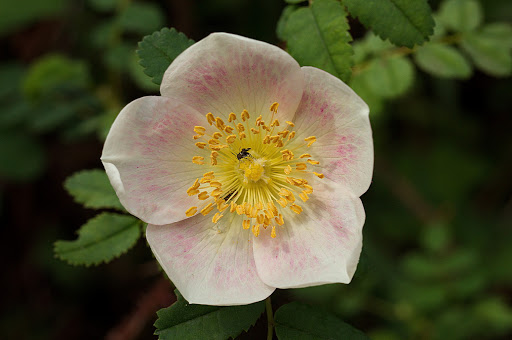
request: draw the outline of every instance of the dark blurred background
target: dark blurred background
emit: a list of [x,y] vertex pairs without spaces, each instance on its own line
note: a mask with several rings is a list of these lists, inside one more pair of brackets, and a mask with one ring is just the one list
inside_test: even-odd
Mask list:
[[[174,27],[196,41],[215,31],[232,32],[283,46],[276,38],[275,27],[285,3],[277,0],[173,0],[169,1],[91,0],[0,0],[0,175],[1,257],[6,267],[1,280],[0,339],[151,339],[157,310],[170,305],[175,298],[170,284],[161,276],[145,242],[141,241],[126,255],[106,265],[91,268],[73,267],[53,257],[54,240],[76,238],[76,230],[96,213],[75,203],[62,187],[63,181],[76,171],[102,167],[99,158],[104,138],[115,116],[126,103],[140,96],[158,93],[158,88],[144,75],[135,55],[138,40],[163,26]],[[418,70],[413,87],[403,96],[387,103],[382,110],[370,113],[375,139],[375,173],[371,189],[362,197],[367,215],[364,250],[356,276],[350,285],[333,285],[276,292],[273,296],[274,308],[290,300],[302,300],[329,310],[376,339],[512,339],[512,104],[512,79],[494,78],[476,71],[468,81],[440,80]],[[486,22],[512,22],[512,3],[508,0],[482,0]],[[365,34],[364,27],[351,18],[351,33],[356,40]],[[241,338],[262,338],[266,325],[260,320],[252,335]],[[440,1],[429,1],[435,12]]]

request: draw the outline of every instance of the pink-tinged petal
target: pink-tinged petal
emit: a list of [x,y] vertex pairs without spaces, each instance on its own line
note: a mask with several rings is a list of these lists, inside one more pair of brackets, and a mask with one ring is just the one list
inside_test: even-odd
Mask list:
[[242,230],[242,220],[240,216],[228,213],[217,224],[213,224],[210,215],[204,216],[200,214],[185,220],[162,226],[148,225],[146,234],[148,242],[155,256],[171,280],[182,294],[190,303],[210,305],[238,305],[247,304],[262,300],[269,296],[276,289],[268,286],[262,282],[257,273],[253,255],[253,238],[249,230]]
[[322,173],[335,182],[342,183],[349,188],[358,196],[362,195],[370,186],[373,170],[373,146],[371,129],[369,119],[369,109],[365,102],[350,88],[339,79],[324,71],[311,67],[303,67],[306,81],[303,98],[294,118],[295,128],[297,132],[296,142],[304,143],[304,138],[315,136],[318,140],[307,150],[320,164]]
[[301,99],[304,81],[304,76],[297,62],[289,55],[278,47],[262,42],[235,35],[224,33],[214,33],[195,44],[178,56],[166,71],[161,86],[161,95],[172,98],[176,98],[194,108],[203,114],[210,112],[222,118],[227,118],[230,112],[240,114],[245,108],[254,117],[262,114],[264,121],[272,103],[276,102],[280,103],[278,119],[288,120],[292,117]]
[[269,227],[261,233],[254,241],[254,256],[259,275],[266,284],[279,288],[296,288],[331,283],[349,283],[356,269],[362,245],[362,227],[365,219],[364,210],[360,199],[348,191],[343,187],[327,180],[325,184],[330,184],[322,189],[318,185],[314,186],[315,190],[306,203],[298,203],[303,209],[302,214],[288,213],[284,218],[285,224],[277,229],[277,236],[273,240],[269,234]]
[[120,113],[112,126],[105,143],[101,159],[111,182],[123,206],[132,214],[146,222],[156,224],[167,224],[186,218],[185,211],[192,206],[197,206],[198,197],[186,195],[186,191],[193,183],[195,179],[202,176],[206,168],[192,163],[192,157],[200,150],[195,146],[192,138],[194,126],[203,121],[203,117],[193,109],[174,100],[162,97],[142,97],[128,104]]

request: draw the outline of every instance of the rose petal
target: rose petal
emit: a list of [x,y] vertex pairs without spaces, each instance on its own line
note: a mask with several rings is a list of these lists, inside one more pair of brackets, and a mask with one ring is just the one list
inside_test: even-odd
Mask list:
[[302,204],[298,203],[303,209],[300,215],[290,212],[284,218],[285,224],[277,229],[277,236],[273,240],[269,234],[269,227],[261,233],[254,241],[254,255],[259,276],[268,285],[279,288],[296,288],[337,282],[349,283],[356,269],[362,245],[362,227],[365,219],[364,210],[360,199],[348,191],[342,186],[326,180],[324,189],[320,189],[319,185],[314,186],[315,190],[308,201]]
[[186,218],[185,212],[188,208],[197,204],[197,197],[189,197],[186,193],[187,188],[191,186],[196,179],[209,169],[192,163],[192,157],[202,150],[196,147],[192,138],[194,126],[203,121],[203,116],[191,108],[171,99],[162,97],[142,97],[128,104],[120,113],[112,126],[105,143],[101,159],[112,184],[123,206],[132,214],[146,222],[156,224],[167,224]]
[[304,138],[311,136],[316,136],[317,140],[307,151],[318,161],[320,161],[321,171],[326,177],[334,181],[343,183],[358,196],[362,195],[368,188],[371,182],[373,167],[373,147],[371,129],[368,115],[369,109],[365,102],[351,89],[339,79],[324,71],[311,67],[303,67],[306,81],[303,97],[294,119],[296,134],[295,142],[305,143]]
[[[258,276],[253,256],[252,243],[252,237],[249,230],[242,230],[242,220],[240,216],[227,213],[217,224],[213,224],[210,215],[204,216],[200,214],[188,219],[168,225],[161,226],[147,225],[147,239],[155,256],[171,280],[186,299],[191,303],[211,305],[236,305],[247,304],[262,300],[271,294],[275,289],[264,284]],[[217,227],[223,231],[219,233]]]
[[194,108],[203,114],[210,112],[224,119],[232,112],[239,114],[246,108],[252,117],[262,114],[264,120],[273,102],[279,102],[279,119],[288,120],[292,117],[301,99],[304,81],[304,76],[297,62],[289,55],[278,47],[262,42],[235,35],[223,33],[214,33],[189,48],[176,58],[165,73],[161,86],[161,95],[178,99]]

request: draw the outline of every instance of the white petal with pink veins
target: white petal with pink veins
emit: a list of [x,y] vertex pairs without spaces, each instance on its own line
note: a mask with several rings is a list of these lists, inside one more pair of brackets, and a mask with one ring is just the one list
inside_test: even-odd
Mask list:
[[247,304],[262,300],[271,294],[275,289],[263,283],[257,273],[252,250],[253,237],[249,230],[241,229],[241,216],[230,214],[226,215],[216,224],[211,222],[212,217],[199,214],[188,219],[168,225],[161,226],[147,225],[147,239],[155,256],[171,280],[186,299],[191,303],[211,305],[238,305]]
[[325,183],[315,186],[315,191],[307,202],[299,205],[304,209],[300,215],[290,212],[285,218],[285,224],[277,229],[277,236],[273,240],[269,235],[268,229],[261,233],[254,243],[254,253],[257,269],[260,277],[266,284],[279,288],[296,288],[331,283],[349,283],[356,269],[362,245],[362,227],[365,219],[364,210],[360,199],[349,192],[341,185],[337,185],[325,179]]
[[342,183],[349,188],[358,196],[362,195],[368,188],[370,184],[373,170],[373,148],[371,128],[368,115],[369,109],[365,102],[351,89],[339,79],[324,71],[311,67],[303,67],[306,81],[303,98],[294,118],[295,128],[297,132],[296,142],[301,141],[310,136],[314,136],[318,139],[308,150],[315,160],[320,161],[321,171],[325,176],[333,181]]
[[204,122],[204,117],[190,107],[171,99],[157,96],[139,98],[126,106],[118,116],[112,126],[104,146],[101,159],[111,182],[123,206],[132,214],[146,222],[156,224],[167,224],[186,218],[185,212],[191,205],[197,205],[197,197],[189,197],[186,192],[195,179],[202,176],[207,168],[192,163],[192,157],[200,151],[194,144],[192,137],[194,126]]
[[268,114],[270,105],[274,102],[279,102],[279,119],[289,120],[293,115],[301,99],[304,81],[304,76],[297,62],[289,55],[278,47],[262,42],[226,33],[214,33],[190,47],[175,59],[165,73],[161,86],[161,94],[166,97],[177,98],[204,114],[211,112],[225,120],[231,111],[238,115],[245,109],[253,116],[264,115]]

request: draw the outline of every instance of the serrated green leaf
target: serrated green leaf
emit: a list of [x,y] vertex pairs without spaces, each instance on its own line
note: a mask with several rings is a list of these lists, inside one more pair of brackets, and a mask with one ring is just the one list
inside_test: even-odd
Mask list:
[[512,72],[512,56],[510,52],[510,47],[505,44],[498,38],[492,35],[480,32],[472,32],[464,35],[464,37],[461,42],[461,47],[469,54],[476,66],[488,74],[499,77],[500,76],[509,76]]
[[66,179],[64,186],[69,193],[73,196],[76,202],[84,205],[85,207],[98,209],[101,208],[113,208],[121,210],[125,210],[124,209],[110,183],[105,171],[98,169],[92,170],[84,170],[76,173]]
[[374,59],[370,61],[366,67],[360,71],[359,77],[363,77],[364,81],[367,85],[370,91],[383,98],[393,98],[399,96],[407,91],[413,83],[415,70],[411,62],[407,58],[398,56],[399,57],[391,57],[383,59]]
[[384,39],[388,39],[396,45],[405,46],[412,48],[415,44],[419,45],[428,40],[428,37],[433,34],[434,22],[432,17],[431,10],[426,0],[368,0],[364,1],[356,0],[342,0],[353,17],[358,17],[361,22],[367,27],[373,29],[375,33]]
[[455,31],[465,32],[473,30],[477,28],[482,23],[483,15],[480,3],[476,0],[447,0],[442,3],[439,12],[439,20],[448,28]]
[[288,19],[285,27],[284,34],[287,39],[287,46],[290,54],[302,65],[313,66],[324,70],[345,81],[349,79],[351,74],[352,58],[352,48],[349,43],[352,39],[348,31],[349,27],[347,23],[346,12],[339,2],[332,0],[315,0],[310,7],[303,7],[293,12]]
[[346,323],[340,320],[335,316],[327,312],[296,302],[292,302],[279,308],[275,314],[274,320],[276,325],[275,328],[277,336],[279,340],[317,340],[326,339],[361,340],[370,340],[365,334]]
[[139,48],[136,52],[140,58],[140,64],[144,69],[144,73],[150,77],[151,77],[153,82],[160,85],[164,74],[166,70],[173,60],[186,49],[195,43],[193,40],[187,38],[184,34],[177,31],[173,28],[172,29],[164,28],[163,29],[150,35],[145,37],[139,44]]
[[29,135],[13,131],[1,131],[0,136],[0,178],[22,181],[31,180],[42,174],[46,165],[45,151],[38,140]]
[[439,77],[464,79],[471,77],[472,70],[471,66],[464,56],[455,48],[451,46],[434,43],[423,45],[418,49],[414,56],[416,62],[420,68],[426,72]]
[[91,219],[78,230],[78,239],[71,241],[66,241],[60,240],[55,242],[54,247],[55,256],[73,265],[97,265],[104,262],[106,263],[121,255],[133,247],[140,236],[140,221],[132,216],[123,215],[111,213],[103,213]]
[[298,6],[292,5],[287,5],[283,10],[279,19],[277,23],[276,30],[276,34],[279,39],[284,41],[287,40],[285,33],[286,25],[290,16],[293,12],[299,8]]
[[161,340],[172,339],[189,340],[202,339],[223,340],[231,337],[234,338],[254,325],[264,310],[264,302],[259,302],[248,305],[224,307],[190,304],[176,291],[178,300],[172,305],[157,312],[158,318],[154,325],[156,329],[155,333]]
[[147,34],[154,31],[163,26],[164,22],[164,17],[158,5],[151,3],[132,2],[125,8],[118,18],[120,26],[127,31],[142,34]]

